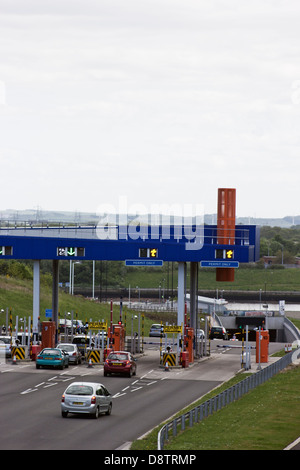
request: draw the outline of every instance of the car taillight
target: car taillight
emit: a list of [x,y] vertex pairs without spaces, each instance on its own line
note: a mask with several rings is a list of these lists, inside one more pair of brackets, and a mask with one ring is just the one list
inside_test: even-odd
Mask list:
[[76,356],[76,352],[75,352],[71,355]]
[[94,396],[92,396],[91,400],[91,404],[96,404],[96,397]]
[[61,402],[64,403],[65,401],[65,395],[62,395],[62,397]]

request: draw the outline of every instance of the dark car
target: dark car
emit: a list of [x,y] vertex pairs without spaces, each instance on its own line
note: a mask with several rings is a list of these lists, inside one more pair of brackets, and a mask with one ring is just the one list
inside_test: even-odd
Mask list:
[[122,351],[117,351],[115,352],[111,352],[104,363],[104,376],[106,376],[113,373],[131,376],[136,374],[137,367],[136,362],[132,355],[128,352]]
[[220,326],[212,326],[209,333],[209,339],[222,339],[226,340],[228,339],[228,335],[225,328]]

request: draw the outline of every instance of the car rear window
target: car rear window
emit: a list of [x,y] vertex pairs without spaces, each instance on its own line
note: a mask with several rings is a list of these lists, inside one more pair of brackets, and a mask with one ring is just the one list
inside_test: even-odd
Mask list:
[[73,395],[75,395],[88,396],[93,394],[93,389],[91,386],[83,385],[72,385],[66,390],[66,394]]
[[128,359],[128,355],[126,354],[119,354],[111,353],[110,355],[109,353],[108,359],[113,360],[126,360]]
[[58,350],[53,349],[49,349],[45,350],[45,349],[40,353],[45,356],[47,355],[52,356],[60,356],[61,354],[62,353]]
[[74,351],[74,346],[68,345],[61,345],[57,347],[67,352],[71,352]]

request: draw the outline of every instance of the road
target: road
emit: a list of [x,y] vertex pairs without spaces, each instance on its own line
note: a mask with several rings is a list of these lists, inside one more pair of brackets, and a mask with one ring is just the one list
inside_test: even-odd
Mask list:
[[[13,450],[61,449],[68,450],[88,450],[99,449],[112,450],[117,449],[136,439],[181,409],[231,377],[240,369],[240,350],[215,348],[210,358],[205,359],[186,369],[174,369],[167,372],[159,367],[159,354],[157,349],[146,349],[144,355],[138,359],[137,375],[131,378],[119,377],[103,377],[103,368],[100,364],[90,368],[85,364],[78,366],[71,366],[63,371],[48,369],[35,370],[35,363],[21,363],[14,365],[9,361],[0,365],[0,449]],[[67,419],[61,418],[60,405],[60,398],[68,384],[78,380],[102,382],[114,396],[111,416],[102,415],[97,421],[82,415],[69,415]]]

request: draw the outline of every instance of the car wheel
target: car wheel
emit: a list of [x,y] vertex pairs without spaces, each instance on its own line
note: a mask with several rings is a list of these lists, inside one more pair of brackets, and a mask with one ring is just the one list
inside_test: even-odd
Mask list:
[[61,413],[63,418],[67,418],[68,414],[68,411],[62,411],[62,413]]
[[112,403],[110,403],[106,412],[106,415],[110,415],[112,410]]
[[99,417],[99,407],[97,406],[94,415],[93,413],[93,417],[94,419],[98,419]]

